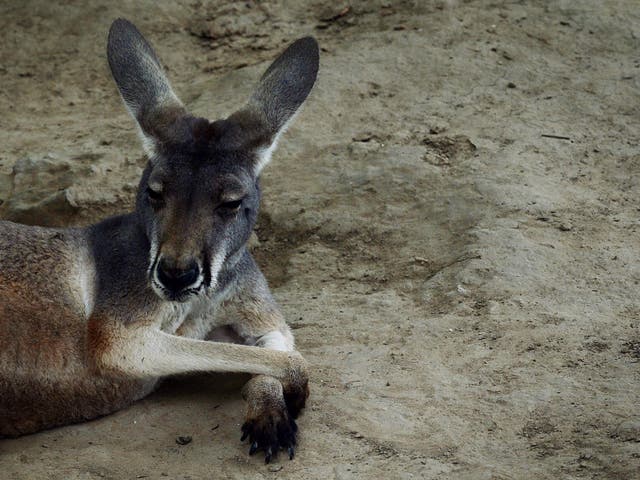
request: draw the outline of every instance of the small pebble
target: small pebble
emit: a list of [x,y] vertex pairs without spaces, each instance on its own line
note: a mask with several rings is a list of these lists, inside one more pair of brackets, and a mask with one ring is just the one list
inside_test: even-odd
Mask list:
[[564,223],[560,225],[559,228],[562,231],[571,231],[573,228],[572,224]]
[[179,445],[185,445],[189,444],[192,440],[192,437],[190,436],[180,436],[176,438],[176,443]]

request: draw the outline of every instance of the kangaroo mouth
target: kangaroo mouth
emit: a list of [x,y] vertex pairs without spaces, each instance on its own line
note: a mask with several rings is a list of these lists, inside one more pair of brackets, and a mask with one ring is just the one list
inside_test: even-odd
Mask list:
[[197,285],[177,291],[171,290],[162,285],[156,278],[151,278],[151,286],[157,296],[166,301],[182,303],[186,302],[193,297],[199,295],[204,288],[204,282],[200,281]]
[[176,285],[176,283],[171,281],[163,281],[164,276],[159,274],[159,269],[161,262],[161,255],[158,253],[150,264],[148,271],[148,280],[151,287],[155,294],[161,299],[166,301],[184,303],[196,296],[214,291],[219,287],[218,278],[223,270],[226,258],[226,253],[223,248],[211,257],[205,253],[202,261],[198,261],[198,274],[190,279],[188,285]]
[[159,271],[159,261],[157,257],[152,263],[149,269],[148,279],[152,289],[160,299],[167,301],[183,303],[187,301],[193,297],[199,295],[204,290],[206,282],[206,275],[201,271],[190,281],[188,285],[177,285],[173,282],[169,281],[162,282],[162,276]]

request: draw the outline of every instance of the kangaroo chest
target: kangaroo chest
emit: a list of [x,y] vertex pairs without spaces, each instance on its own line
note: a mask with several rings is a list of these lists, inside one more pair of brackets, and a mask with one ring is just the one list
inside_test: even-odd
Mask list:
[[161,330],[167,333],[190,337],[203,339],[212,331],[224,323],[224,317],[220,315],[221,305],[221,299],[218,295],[213,298],[210,297],[198,298],[195,301],[182,303],[170,302],[165,302],[159,310],[157,321],[159,322]]

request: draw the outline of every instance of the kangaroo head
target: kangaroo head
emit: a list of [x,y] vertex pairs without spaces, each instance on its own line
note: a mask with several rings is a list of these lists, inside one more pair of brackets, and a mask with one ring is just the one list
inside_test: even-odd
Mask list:
[[149,280],[156,293],[165,300],[182,301],[216,288],[219,274],[235,260],[244,249],[256,220],[260,200],[259,177],[262,168],[267,164],[281,134],[305,100],[315,81],[318,68],[318,49],[316,41],[309,37],[298,40],[288,47],[263,75],[246,105],[228,118],[211,122],[188,114],[172,89],[156,54],[134,25],[119,18],[111,26],[108,42],[108,59],[113,76],[128,110],[137,123],[139,134],[149,159],[139,186],[136,210],[150,243]]

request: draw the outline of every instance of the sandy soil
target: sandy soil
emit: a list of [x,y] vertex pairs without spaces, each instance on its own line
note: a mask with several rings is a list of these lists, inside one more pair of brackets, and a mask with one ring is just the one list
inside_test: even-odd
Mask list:
[[[239,105],[262,70],[285,44],[304,34],[314,34],[323,46],[319,83],[263,177],[265,199],[254,252],[296,333],[298,346],[312,366],[312,398],[300,422],[301,442],[296,459],[266,466],[239,441],[244,406],[238,392],[244,377],[214,375],[176,380],[129,409],[97,421],[0,442],[0,477],[15,479],[255,478],[640,479],[640,302],[638,298],[640,236],[640,4],[636,1],[353,1],[349,3],[291,0],[224,2],[90,2],[3,2],[0,8],[0,216],[16,220],[51,225],[83,224],[129,208],[143,160],[136,136],[108,73],[104,51],[108,26],[117,15],[132,19],[156,46],[182,99],[197,113],[218,118]],[[175,444],[179,435],[193,436],[188,446]]]

